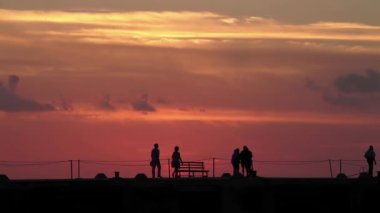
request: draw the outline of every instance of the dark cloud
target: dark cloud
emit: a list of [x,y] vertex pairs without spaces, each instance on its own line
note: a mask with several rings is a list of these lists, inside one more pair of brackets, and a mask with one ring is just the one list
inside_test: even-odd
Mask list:
[[0,111],[12,112],[31,111],[50,111],[55,110],[53,106],[49,104],[41,104],[33,100],[24,99],[13,92],[11,88],[7,88],[3,86],[0,85]]
[[13,92],[15,91],[20,80],[19,76],[15,75],[9,75],[8,78],[8,86],[10,91]]
[[149,103],[148,98],[148,94],[143,94],[145,95],[142,95],[141,99],[136,101],[132,103],[132,106],[135,111],[150,112],[155,112],[156,110],[156,108],[152,105]]
[[365,75],[353,74],[344,75],[339,77],[335,79],[334,84],[334,85],[339,92],[348,93],[369,93],[380,92],[380,72],[372,70],[368,70]]
[[322,92],[322,99],[327,103],[332,105],[355,109],[363,110],[364,109],[368,111],[376,110],[380,105],[380,72],[372,70],[367,70],[364,75],[354,74],[347,74],[336,77],[333,83],[333,90],[326,88],[321,87],[316,83],[312,80],[306,80],[306,87],[313,90]]
[[108,94],[104,96],[98,105],[99,108],[109,111],[113,111],[116,110],[116,109],[111,102],[111,96]]

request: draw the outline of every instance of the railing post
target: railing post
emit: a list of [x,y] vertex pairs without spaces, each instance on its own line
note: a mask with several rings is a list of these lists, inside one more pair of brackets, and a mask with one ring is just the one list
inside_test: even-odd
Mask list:
[[78,169],[77,167],[78,171],[78,180],[80,177],[80,160],[78,160],[77,163]]
[[70,162],[70,176],[72,180],[73,178],[73,160],[69,160]]
[[168,177],[171,178],[171,172],[170,169],[171,171],[170,167],[171,167],[170,163],[170,159],[169,158],[167,159],[168,165]]
[[331,161],[329,158],[329,160],[330,174],[331,178],[333,178],[333,174]]
[[213,177],[215,177],[215,157],[213,157],[212,159],[213,163],[212,161],[213,165]]

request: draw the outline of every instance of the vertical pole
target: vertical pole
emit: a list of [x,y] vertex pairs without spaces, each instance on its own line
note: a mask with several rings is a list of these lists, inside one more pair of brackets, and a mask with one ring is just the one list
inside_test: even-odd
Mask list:
[[329,162],[330,172],[331,178],[333,178],[333,174],[331,161],[329,158]]
[[80,177],[80,160],[77,161],[78,167],[78,180]]
[[340,173],[342,173],[342,160],[340,160]]
[[170,159],[167,159],[168,165],[168,177],[171,178],[171,174],[170,167],[171,167],[170,163]]
[[115,171],[114,174],[115,174],[114,178],[117,179],[119,179],[120,178],[119,171]]
[[213,177],[215,177],[215,157],[212,158],[213,162],[212,161],[213,164]]
[[72,180],[73,178],[73,160],[70,160],[70,176]]

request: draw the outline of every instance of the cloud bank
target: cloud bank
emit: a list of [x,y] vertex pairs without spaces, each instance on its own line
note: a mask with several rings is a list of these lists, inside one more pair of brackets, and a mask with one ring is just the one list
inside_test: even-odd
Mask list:
[[354,74],[348,74],[343,76],[339,76],[334,82],[334,85],[338,91],[345,93],[375,93],[380,92],[380,72],[373,70],[367,70],[364,75]]
[[133,110],[137,111],[146,112],[155,112],[156,110],[156,109],[148,100],[148,94],[143,94],[140,100],[137,100],[132,103],[132,106]]
[[333,82],[333,91],[326,88],[318,87],[313,81],[309,80],[307,81],[306,85],[309,89],[321,91],[323,100],[328,103],[334,105],[353,108],[364,109],[369,110],[368,113],[372,110],[377,111],[377,108],[380,107],[380,72],[375,70],[369,70],[359,73],[349,73],[342,75],[336,77]]
[[53,106],[49,104],[43,104],[39,103],[36,101],[23,98],[14,93],[15,90],[20,78],[18,76],[14,75],[10,75],[9,78],[9,85],[10,86],[6,87],[0,84],[0,110],[3,111],[9,112],[36,111],[50,111],[55,110]]
[[99,108],[107,111],[112,111],[116,110],[115,106],[111,103],[111,95],[108,94],[104,96],[98,105]]

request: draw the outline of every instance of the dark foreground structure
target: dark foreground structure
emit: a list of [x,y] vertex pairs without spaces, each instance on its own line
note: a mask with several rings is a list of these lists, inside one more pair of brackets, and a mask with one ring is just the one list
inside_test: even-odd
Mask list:
[[171,179],[102,179],[98,180],[92,179],[64,180],[30,180],[0,181],[0,211],[5,213],[16,212],[63,212],[67,213],[76,212],[122,212],[187,213],[201,212],[214,213],[225,213],[229,212],[242,213],[248,213],[306,212],[310,213],[363,212],[376,208],[380,193],[380,178],[366,179],[306,179],[284,178],[256,178],[193,178]]

